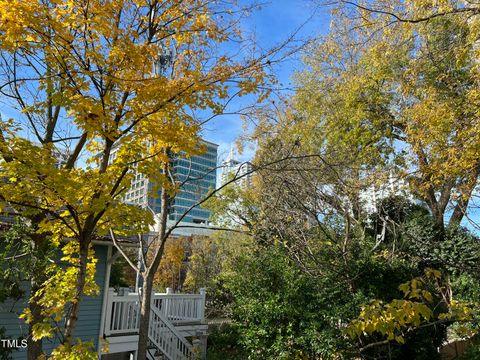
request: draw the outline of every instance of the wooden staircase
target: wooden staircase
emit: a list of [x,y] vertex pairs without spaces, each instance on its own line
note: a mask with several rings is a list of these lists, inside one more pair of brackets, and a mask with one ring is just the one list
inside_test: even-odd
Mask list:
[[[167,293],[157,293],[152,295],[152,301],[148,334],[149,339],[148,360],[192,360],[199,359],[199,349],[195,349],[191,342],[185,337],[194,336],[200,327],[206,332],[207,326],[204,319],[205,291],[201,290],[200,294],[174,294],[167,289]],[[128,338],[138,338],[138,332],[140,316],[139,295],[136,293],[116,294],[112,288],[108,294],[106,317],[104,321],[104,334],[107,342],[115,343],[121,343],[121,337]],[[135,340],[131,340],[132,346],[136,345]],[[114,350],[108,353],[115,353],[115,348]]]
[[182,335],[176,330],[174,326],[161,312],[155,305],[152,305],[150,319],[150,323],[148,335],[151,343],[161,354],[165,359],[172,360],[192,360],[196,358],[192,344]]

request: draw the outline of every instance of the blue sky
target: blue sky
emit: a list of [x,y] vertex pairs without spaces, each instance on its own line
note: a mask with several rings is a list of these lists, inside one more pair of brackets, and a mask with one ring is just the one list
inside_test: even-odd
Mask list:
[[[320,37],[328,32],[330,20],[330,9],[326,7],[316,7],[313,0],[257,0],[262,2],[262,6],[241,23],[242,31],[246,37],[255,37],[258,48],[265,51],[282,43],[295,33],[296,45],[303,40]],[[240,117],[233,115],[220,116],[209,122],[205,127],[202,135],[206,140],[219,144],[219,160],[222,161],[226,157],[235,141],[244,131]],[[301,68],[302,64],[300,60],[302,54],[298,53],[274,67],[274,71],[280,83],[282,88],[290,88],[292,74]],[[245,97],[231,103],[230,110],[236,110],[254,102],[253,97]],[[0,112],[5,118],[18,117],[18,113],[10,108],[8,104],[0,102]],[[244,152],[238,156],[238,160],[244,161],[249,160],[253,157],[254,149],[247,147]],[[240,5],[252,4],[253,0],[239,0]],[[25,135],[33,139],[29,133]],[[232,47],[232,51],[238,50]]]
[[[263,4],[260,10],[253,13],[242,25],[243,32],[254,36],[260,48],[265,50],[273,47],[283,42],[299,29],[296,38],[301,40],[324,35],[328,32],[330,20],[330,13],[327,7],[316,8],[311,0],[271,0]],[[228,116],[221,116],[207,124],[203,134],[204,138],[219,145],[219,157],[222,161],[229,152],[231,146],[239,136],[243,133],[242,122],[238,116],[232,115]],[[300,59],[301,53],[283,62],[274,69],[280,82],[287,89],[291,83],[291,77],[295,71],[300,69],[302,65]],[[252,148],[246,147],[244,152],[237,159],[243,161],[250,160],[254,152]],[[237,109],[252,101],[243,99],[232,103],[231,109]]]

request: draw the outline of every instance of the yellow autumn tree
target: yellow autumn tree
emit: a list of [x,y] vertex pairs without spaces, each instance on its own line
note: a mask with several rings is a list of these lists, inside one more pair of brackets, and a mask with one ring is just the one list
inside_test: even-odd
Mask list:
[[182,285],[182,278],[186,269],[185,268],[184,263],[186,259],[186,248],[188,241],[184,238],[173,238],[166,241],[164,254],[157,272],[154,278],[154,285],[161,290],[165,290],[167,288],[171,288],[175,291],[178,291]]
[[[262,68],[269,54],[258,56],[248,54],[231,58],[218,44],[242,37],[236,25],[243,11],[232,2],[214,2],[201,0],[173,1],[102,0],[86,1],[55,0],[49,1],[1,0],[0,5],[0,41],[1,61],[0,90],[7,103],[0,126],[0,155],[2,178],[0,189],[1,207],[28,219],[34,229],[34,248],[50,243],[61,248],[69,267],[49,269],[31,279],[32,298],[24,316],[30,325],[29,359],[35,359],[42,354],[41,339],[59,332],[50,321],[62,318],[66,305],[69,309],[59,347],[53,357],[63,358],[83,350],[84,344],[73,339],[82,294],[97,293],[93,278],[95,262],[91,245],[93,235],[106,235],[111,228],[122,234],[142,232],[152,220],[152,216],[146,211],[124,204],[120,200],[131,180],[133,167],[155,180],[163,189],[163,199],[174,195],[177,187],[169,181],[169,154],[180,153],[190,156],[202,152],[198,136],[201,127],[193,112],[208,110],[215,115],[221,112],[233,86],[238,97],[255,91],[266,78]],[[161,258],[163,246],[155,253]],[[46,273],[55,275],[48,282]]]
[[[413,194],[427,204],[440,229],[447,223],[455,227],[468,215],[468,207],[480,173],[480,153],[478,109],[478,22],[478,17],[467,18],[460,14],[441,16],[416,24],[399,22],[386,13],[368,11],[361,7],[344,6],[336,10],[331,34],[325,40],[314,46],[305,58],[308,70],[298,75],[300,87],[295,100],[295,107],[306,120],[306,127],[318,135],[313,142],[314,147],[339,152],[352,159],[353,167],[357,169],[359,182],[371,180],[387,167],[397,177],[407,181]],[[370,7],[384,11],[409,11],[411,17],[422,17],[426,12],[434,13],[438,2],[401,2],[392,0],[373,2]]]
[[[412,1],[381,0],[369,2],[345,2],[334,11],[331,33],[312,47],[304,58],[308,68],[297,77],[300,87],[294,99],[294,106],[300,125],[296,130],[308,134],[301,140],[310,150],[336,154],[342,159],[347,159],[354,175],[347,184],[356,193],[377,181],[384,185],[390,177],[399,182],[403,180],[408,194],[427,206],[437,229],[431,252],[446,239],[445,232],[457,229],[462,221],[468,220],[478,226],[470,212],[480,173],[479,109],[478,18],[474,5],[452,1]],[[359,317],[349,325],[350,335],[360,341],[363,350],[392,342],[403,344],[407,335],[416,329],[445,324],[474,322],[476,304],[461,303],[452,296],[448,270],[440,261],[422,277],[413,279],[400,287],[406,297],[386,303],[376,300],[363,306]],[[428,292],[427,285],[436,291]]]
[[[416,329],[439,326],[446,324],[459,323],[463,325],[474,320],[478,316],[476,308],[479,304],[449,299],[448,289],[440,271],[427,268],[422,276],[414,278],[407,283],[401,284],[399,288],[404,294],[404,299],[395,299],[386,304],[379,300],[374,300],[363,306],[358,317],[350,322],[346,329],[349,336],[362,342],[369,337],[377,334],[386,339],[375,342],[371,342],[363,346],[360,350],[360,353],[372,347],[387,344],[391,341],[401,344],[405,344],[405,339],[409,333]],[[470,337],[476,332],[465,325],[461,330],[463,336]]]

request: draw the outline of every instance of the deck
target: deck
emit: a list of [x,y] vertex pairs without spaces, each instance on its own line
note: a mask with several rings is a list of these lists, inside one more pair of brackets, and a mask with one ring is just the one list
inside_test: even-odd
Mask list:
[[[201,289],[199,294],[175,294],[168,288],[166,293],[154,293],[152,299],[152,309],[150,318],[149,337],[151,345],[150,359],[158,359],[181,360],[203,358],[206,345],[207,325],[205,319],[205,290]],[[138,293],[117,294],[113,289],[109,289],[107,298],[103,328],[104,340],[110,350],[101,354],[123,353],[128,352],[135,353],[138,340],[138,331],[140,316],[140,298]]]

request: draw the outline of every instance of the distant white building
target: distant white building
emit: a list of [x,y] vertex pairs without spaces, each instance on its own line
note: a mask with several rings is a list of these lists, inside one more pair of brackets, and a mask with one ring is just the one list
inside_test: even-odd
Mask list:
[[393,172],[389,172],[388,178],[378,184],[373,184],[364,190],[360,192],[360,198],[364,210],[369,214],[378,212],[382,200],[392,196],[401,196],[413,202],[414,198],[404,178],[397,177]]
[[66,165],[70,156],[70,153],[67,151],[54,148],[53,151],[53,156],[56,160],[56,167],[60,169]]
[[248,188],[252,186],[253,166],[250,162],[240,162],[234,158],[234,151],[232,147],[228,156],[225,160],[222,165],[222,172],[220,176],[220,186],[222,186],[235,177],[240,179],[234,182],[243,189]]

